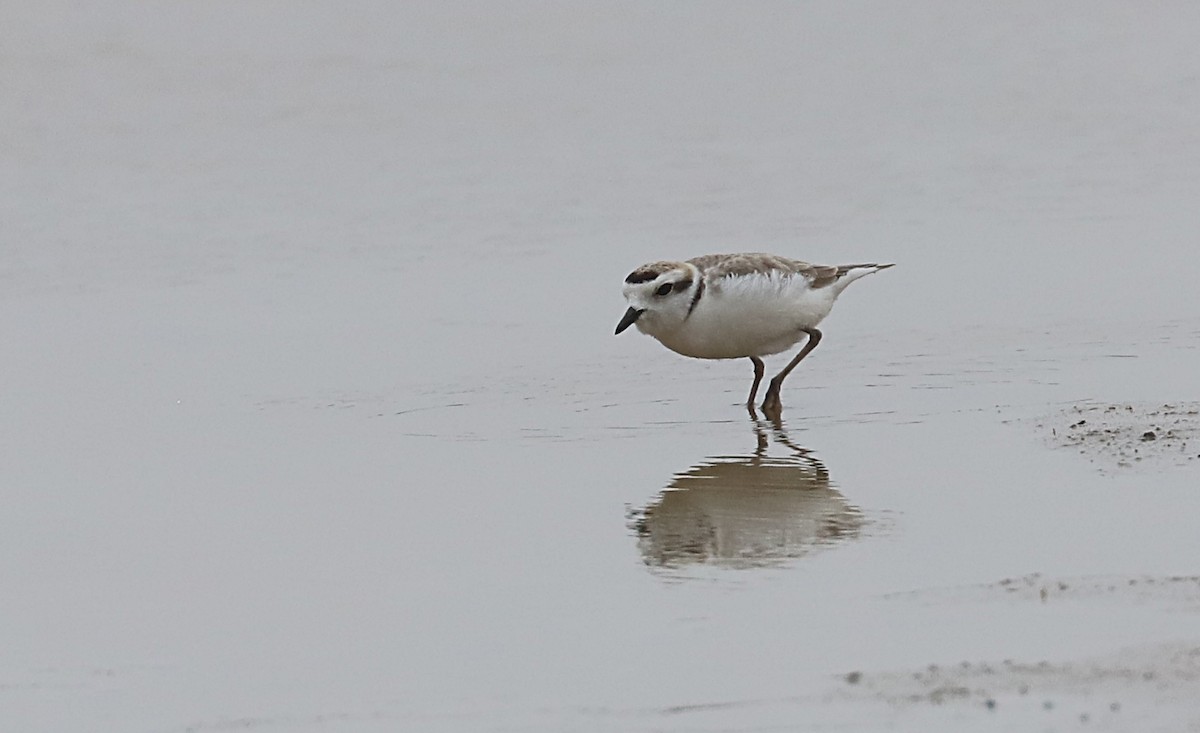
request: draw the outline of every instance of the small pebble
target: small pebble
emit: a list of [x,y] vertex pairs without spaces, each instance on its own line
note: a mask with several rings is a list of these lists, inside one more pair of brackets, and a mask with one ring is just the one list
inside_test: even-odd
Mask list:
[[853,685],[857,684],[861,681],[862,677],[862,673],[859,671],[854,671],[845,675],[845,681],[849,684]]
[[996,701],[990,698],[985,701],[985,705],[988,710],[994,710],[996,707]]
[[1157,437],[1154,431],[1147,431],[1142,434],[1141,439],[1143,441],[1154,441]]

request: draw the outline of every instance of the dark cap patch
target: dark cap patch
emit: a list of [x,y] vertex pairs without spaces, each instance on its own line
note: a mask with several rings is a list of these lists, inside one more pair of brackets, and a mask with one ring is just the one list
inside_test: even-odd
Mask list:
[[665,272],[669,271],[678,267],[678,263],[661,261],[641,266],[632,272],[626,277],[625,282],[629,284],[641,283],[651,281],[655,279]]

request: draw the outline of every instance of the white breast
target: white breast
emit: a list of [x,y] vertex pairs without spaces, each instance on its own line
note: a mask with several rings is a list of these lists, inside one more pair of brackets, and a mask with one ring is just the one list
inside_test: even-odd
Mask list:
[[731,276],[708,282],[704,293],[691,315],[668,333],[652,334],[670,349],[684,355],[700,358],[720,359],[770,355],[789,349],[805,336],[802,329],[816,327],[829,312],[838,293],[832,288],[812,289],[804,276],[755,275]]

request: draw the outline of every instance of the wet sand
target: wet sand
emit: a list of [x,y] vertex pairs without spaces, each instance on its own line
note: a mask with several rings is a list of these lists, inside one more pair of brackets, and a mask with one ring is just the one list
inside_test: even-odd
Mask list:
[[[1197,616],[1200,607],[1195,374],[1200,373],[1198,100],[1195,9],[904,6],[436,5],[265,3],[183,7],[114,3],[15,7],[0,32],[9,144],[0,147],[0,316],[7,387],[0,393],[1,579],[0,729],[28,731],[905,730],[1179,730],[1200,725]],[[750,363],[683,360],[633,331],[614,338],[623,275],[646,260],[758,249],[822,262],[897,261],[897,267],[851,286],[822,327],[826,339],[787,381],[781,422],[752,419],[743,406]]]

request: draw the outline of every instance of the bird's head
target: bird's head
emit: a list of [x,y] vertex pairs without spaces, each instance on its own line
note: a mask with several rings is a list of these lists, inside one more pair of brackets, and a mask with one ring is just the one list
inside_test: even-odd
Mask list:
[[686,319],[691,310],[696,290],[701,284],[701,274],[697,266],[684,262],[661,261],[644,265],[636,269],[626,277],[623,292],[629,307],[614,331],[619,334],[635,323],[640,331],[652,335],[659,334],[678,326]]

